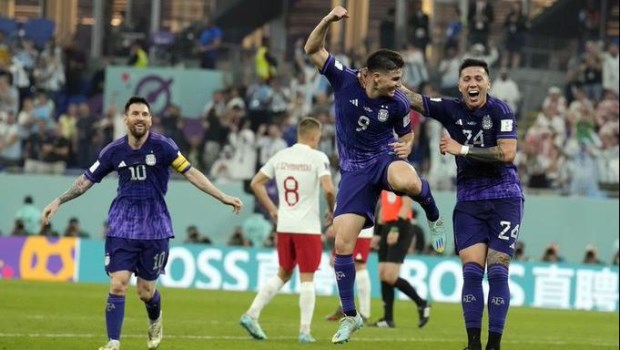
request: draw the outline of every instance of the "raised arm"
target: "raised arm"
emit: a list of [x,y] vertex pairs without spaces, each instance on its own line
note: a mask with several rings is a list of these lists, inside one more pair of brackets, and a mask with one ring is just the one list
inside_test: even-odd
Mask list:
[[68,190],[48,204],[43,211],[42,217],[42,221],[44,224],[48,224],[52,217],[59,208],[61,204],[71,200],[80,196],[92,187],[93,183],[83,175],[81,175],[74,181],[72,185]]
[[215,198],[224,204],[232,206],[235,214],[238,214],[241,210],[243,206],[242,202],[239,198],[227,195],[220,190],[200,171],[193,167],[183,174],[187,180],[191,182],[195,186],[205,193],[206,193]]
[[407,97],[409,101],[410,105],[411,108],[424,115],[425,115],[425,111],[423,102],[422,95],[414,92],[410,90],[406,87],[401,85],[400,89]]
[[325,41],[328,28],[332,22],[336,22],[344,18],[348,18],[347,10],[340,6],[336,6],[328,15],[324,17],[314,29],[309,36],[304,47],[305,52],[309,57],[311,61],[318,69],[322,69],[329,56],[328,52],[325,48]]

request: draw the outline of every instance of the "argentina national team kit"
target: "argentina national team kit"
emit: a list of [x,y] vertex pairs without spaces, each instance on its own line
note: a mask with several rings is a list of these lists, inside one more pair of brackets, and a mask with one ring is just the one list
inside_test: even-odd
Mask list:
[[[338,151],[342,176],[337,196],[335,216],[346,213],[354,213],[366,217],[365,228],[372,226],[374,221],[374,210],[382,188],[390,189],[387,180],[387,168],[390,163],[399,159],[393,152],[392,148],[389,144],[397,141],[394,131],[399,137],[411,133],[409,101],[402,92],[397,90],[394,97],[382,97],[370,100],[358,79],[358,72],[345,66],[330,55],[320,72],[329,80],[334,91],[335,97],[336,131]],[[352,115],[357,120],[350,120]]]
[[[118,184],[117,195],[109,209],[106,245],[106,268],[108,272],[128,270],[147,280],[154,280],[161,273],[167,259],[168,251],[168,240],[174,237],[170,216],[164,198],[166,193],[171,167],[181,174],[191,169],[190,163],[181,155],[177,146],[170,138],[151,132],[140,149],[132,149],[129,145],[127,136],[112,142],[101,151],[98,160],[83,174],[94,183],[98,183],[108,174],[113,171],[118,172]],[[123,259],[111,259],[115,266],[108,265],[110,254],[121,254],[125,251],[138,251],[146,248],[147,252],[143,253],[139,263]]]

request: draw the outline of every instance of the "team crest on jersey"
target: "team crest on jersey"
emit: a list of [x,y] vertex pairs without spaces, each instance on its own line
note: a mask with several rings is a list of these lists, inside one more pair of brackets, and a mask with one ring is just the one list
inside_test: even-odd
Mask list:
[[146,155],[145,161],[148,166],[154,166],[156,163],[156,158],[154,154],[150,154]]
[[386,122],[389,116],[388,110],[384,109],[380,109],[378,112],[378,120],[381,122]]
[[482,127],[484,130],[488,130],[492,128],[493,124],[490,116],[489,115],[485,115],[482,120]]

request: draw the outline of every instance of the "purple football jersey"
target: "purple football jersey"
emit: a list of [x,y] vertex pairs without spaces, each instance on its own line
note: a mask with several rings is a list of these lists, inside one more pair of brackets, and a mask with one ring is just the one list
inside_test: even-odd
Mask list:
[[[487,148],[497,146],[498,139],[508,138],[517,139],[517,125],[514,114],[506,103],[489,95],[487,102],[483,107],[476,110],[470,110],[462,100],[458,99],[433,98],[423,97],[423,101],[426,115],[441,122],[453,139],[462,144],[471,147]],[[457,167],[457,201],[469,201],[518,197],[523,198],[520,181],[516,167],[512,164],[482,162],[470,158],[457,156],[455,159]]]
[[320,72],[328,79],[334,91],[335,97],[336,132],[338,152],[341,171],[351,171],[363,169],[375,163],[379,156],[393,152],[390,143],[397,141],[394,132],[400,137],[411,132],[409,99],[398,89],[394,97],[382,97],[375,99],[370,99],[358,79],[358,72],[345,66],[330,55]]
[[148,240],[169,238],[174,237],[170,216],[164,198],[167,191],[167,187],[170,176],[171,166],[181,173],[189,170],[191,166],[180,153],[174,141],[164,136],[151,132],[146,141],[140,149],[135,150],[130,147],[126,136],[115,141],[106,146],[100,153],[98,159],[84,174],[90,181],[98,183],[108,174],[115,170],[118,174],[118,185],[117,194],[110,207],[108,217],[109,230],[106,235],[113,237]]

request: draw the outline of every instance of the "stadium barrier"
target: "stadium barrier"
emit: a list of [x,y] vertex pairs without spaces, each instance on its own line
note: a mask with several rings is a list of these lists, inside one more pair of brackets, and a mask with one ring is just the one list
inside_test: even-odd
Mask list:
[[[510,270],[511,305],[542,308],[571,309],[618,312],[619,278],[618,268],[590,265],[554,264],[524,262],[512,264]],[[171,244],[166,272],[159,281],[163,287],[207,289],[234,291],[255,291],[271,276],[277,272],[278,266],[276,250],[270,249]],[[50,281],[92,283],[108,283],[108,278],[104,271],[104,245],[103,241],[68,238],[23,237],[1,237],[0,242],[0,274],[3,278]],[[437,302],[459,303],[462,278],[460,263],[456,258],[430,257],[409,255],[402,266],[401,276],[411,282],[421,296]],[[315,282],[317,295],[333,296],[337,295],[337,286],[329,260],[329,253],[325,251]],[[372,253],[368,265],[373,287],[373,297],[379,297],[378,264],[376,254]],[[297,275],[283,288],[282,293],[298,292],[300,284]],[[488,284],[484,281],[484,292],[488,295]]]

